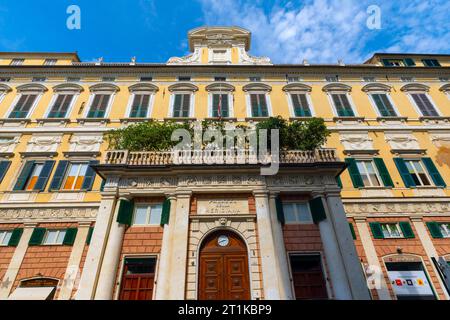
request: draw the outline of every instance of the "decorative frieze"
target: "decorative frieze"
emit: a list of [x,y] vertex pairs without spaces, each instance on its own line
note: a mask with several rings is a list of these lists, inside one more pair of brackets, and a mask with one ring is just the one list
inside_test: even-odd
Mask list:
[[386,140],[390,146],[392,150],[416,150],[420,149],[420,146],[417,139],[412,133],[413,132],[386,132],[385,135]]
[[29,153],[46,153],[51,152],[56,153],[57,150],[62,140],[62,134],[33,134],[33,135],[29,142],[28,141],[26,152]]
[[0,208],[0,222],[9,222],[16,221],[14,222],[34,221],[34,220],[42,222],[47,220],[50,221],[58,221],[67,219],[74,220],[93,220],[97,217],[98,207],[75,207],[71,208],[65,207],[47,207],[37,206],[30,208]]
[[82,134],[75,134],[71,137],[69,151],[72,152],[84,152],[82,153],[91,152],[99,152],[101,145],[103,142],[103,136],[100,134],[84,133]]
[[374,202],[366,203],[368,202],[354,203],[344,203],[345,210],[348,215],[363,215],[386,214],[401,214],[406,215],[429,214],[450,214],[450,203],[448,202],[395,202],[392,198],[391,202]]

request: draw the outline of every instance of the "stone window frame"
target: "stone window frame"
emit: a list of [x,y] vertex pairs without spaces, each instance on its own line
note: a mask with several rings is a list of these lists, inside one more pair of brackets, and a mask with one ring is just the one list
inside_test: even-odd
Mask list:
[[129,96],[126,109],[125,114],[126,119],[133,119],[130,116],[132,105],[134,101],[136,95],[142,94],[145,95],[150,95],[149,103],[146,118],[150,118],[153,112],[156,93],[160,90],[158,87],[152,84],[148,83],[138,83],[129,87]]
[[69,118],[77,101],[80,94],[84,91],[83,87],[77,84],[71,83],[63,83],[53,87],[53,95],[51,99],[44,115],[44,119],[51,119],[47,117],[50,114],[51,110],[59,95],[73,95],[73,97],[70,105],[64,118]]
[[396,114],[395,116],[392,116],[392,118],[396,118],[401,117],[401,114],[398,109],[391,95],[392,86],[391,88],[391,86],[379,83],[372,83],[365,85],[362,89],[362,91],[366,93],[371,104],[376,113],[379,118],[386,118],[380,112],[374,100],[372,95],[375,94],[385,94],[391,104],[393,109]]
[[288,104],[289,111],[291,116],[291,118],[298,118],[295,114],[295,112],[292,100],[292,94],[302,94],[306,95],[306,97],[311,115],[311,117],[315,117],[316,113],[312,100],[311,91],[312,93],[312,87],[298,82],[293,82],[295,83],[290,83],[281,89],[285,92]]
[[5,118],[9,120],[15,120],[9,118],[11,113],[20,99],[23,95],[32,94],[36,94],[37,96],[34,102],[27,115],[24,119],[29,119],[33,114],[43,95],[48,91],[47,87],[41,84],[33,83],[21,85],[16,88],[17,93],[14,99],[5,114]]
[[89,113],[93,103],[94,99],[97,94],[107,94],[111,96],[106,109],[104,117],[101,119],[108,119],[117,93],[120,91],[120,88],[116,85],[108,83],[99,83],[89,87],[90,93],[89,100],[88,98],[87,106],[83,112],[83,118],[86,119]]
[[260,118],[253,116],[252,111],[251,98],[251,94],[264,94],[265,96],[267,106],[268,116],[263,118],[273,117],[273,112],[270,94],[272,90],[271,86],[261,82],[254,82],[244,86],[242,89],[245,93],[246,109],[247,118]]
[[400,90],[405,93],[408,99],[416,112],[419,116],[420,117],[430,117],[424,115],[418,106],[415,102],[412,96],[412,94],[425,94],[435,110],[438,115],[437,117],[443,117],[443,114],[436,104],[432,98],[429,93],[430,87],[426,85],[418,83],[411,83],[402,87]]
[[209,85],[205,88],[208,93],[208,117],[213,119],[213,94],[226,94],[228,98],[228,102],[229,114],[227,118],[234,118],[234,97],[233,93],[235,92],[235,87],[225,82],[216,82]]
[[358,111],[351,95],[352,87],[348,85],[341,83],[330,83],[322,88],[322,91],[326,93],[328,100],[335,118],[346,118],[348,117],[343,117],[339,115],[336,107],[332,98],[332,94],[345,94],[349,102],[351,108],[355,116],[349,118],[360,118]]
[[200,89],[192,83],[185,82],[182,82],[169,86],[168,91],[169,89],[170,95],[168,113],[168,119],[179,118],[174,116],[174,110],[175,96],[178,94],[186,94],[190,95],[190,104],[189,108],[190,108],[188,117],[181,117],[185,119],[193,118],[195,115],[195,93]]

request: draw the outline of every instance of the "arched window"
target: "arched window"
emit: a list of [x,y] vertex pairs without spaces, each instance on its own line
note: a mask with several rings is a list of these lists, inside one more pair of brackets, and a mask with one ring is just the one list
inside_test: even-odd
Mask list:
[[149,83],[139,83],[129,87],[130,96],[129,99],[126,112],[126,116],[130,118],[149,118],[152,112],[155,94],[159,90],[157,86]]
[[38,103],[43,94],[48,91],[47,87],[40,84],[27,84],[16,87],[18,94],[16,98],[13,102],[7,114],[9,119],[25,119],[30,117]]
[[440,111],[434,103],[429,94],[430,87],[422,84],[416,83],[412,83],[406,85],[401,88],[401,91],[406,93],[411,103],[415,108],[418,114],[424,117],[440,117],[441,115]]
[[235,87],[229,84],[221,82],[217,82],[207,86],[206,89],[208,92],[208,116],[212,118],[231,118],[234,116],[233,99],[233,92],[235,91]]
[[390,95],[392,87],[384,84],[378,83],[370,83],[363,87],[361,91],[366,92],[372,105],[380,117],[398,117],[399,114]]
[[335,115],[338,117],[355,117],[356,113],[354,105],[350,95],[352,88],[347,85],[339,83],[331,83],[325,86],[324,86],[322,90],[327,93],[330,103],[334,108]]
[[65,83],[53,87],[54,94],[50,103],[47,111],[44,118],[55,119],[61,119],[68,118],[79,94],[84,91],[83,87],[77,84]]
[[190,83],[178,83],[169,87],[169,91],[171,92],[169,113],[168,116],[170,118],[190,118],[194,117],[195,96],[195,92],[198,91],[198,87]]
[[283,91],[286,92],[290,113],[292,117],[310,117],[314,115],[314,112],[312,104],[311,95],[312,87],[304,84],[298,83],[292,83],[283,87]]
[[261,118],[268,117],[272,116],[272,109],[270,97],[270,92],[272,91],[272,87],[266,84],[260,83],[252,83],[243,87],[243,91],[246,92],[247,114],[250,118]]
[[90,87],[91,95],[84,116],[86,118],[94,119],[101,118],[107,118],[114,100],[114,98],[117,92],[120,91],[119,87],[113,84],[104,83],[100,83]]

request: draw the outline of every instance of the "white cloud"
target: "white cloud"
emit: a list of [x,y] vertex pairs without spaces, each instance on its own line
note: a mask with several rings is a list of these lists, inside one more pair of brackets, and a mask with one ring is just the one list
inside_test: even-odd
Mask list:
[[450,48],[449,22],[450,2],[446,0],[404,0],[380,4],[382,16],[382,30],[369,30],[366,25],[368,17],[367,8],[377,1],[371,0],[308,0],[300,2],[288,1],[276,1],[268,7],[267,1],[221,0],[198,0],[202,6],[205,23],[209,25],[237,25],[251,30],[253,34],[253,54],[266,55],[278,63],[299,63],[303,58],[315,62],[335,62],[342,58],[348,63],[362,62],[374,51],[425,52],[448,52]]

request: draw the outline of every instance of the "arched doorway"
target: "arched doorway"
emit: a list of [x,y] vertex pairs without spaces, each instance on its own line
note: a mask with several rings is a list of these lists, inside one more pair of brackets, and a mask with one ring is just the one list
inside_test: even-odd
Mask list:
[[199,300],[250,300],[250,283],[249,278],[248,255],[246,245],[242,239],[235,233],[230,231],[221,230],[208,235],[204,240],[200,248],[199,265]]

